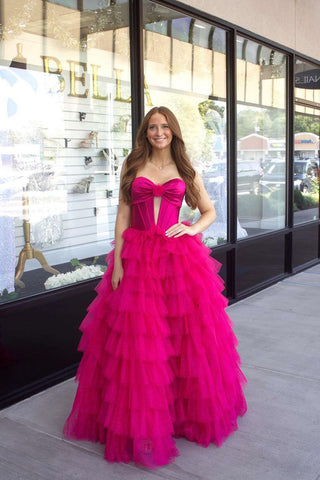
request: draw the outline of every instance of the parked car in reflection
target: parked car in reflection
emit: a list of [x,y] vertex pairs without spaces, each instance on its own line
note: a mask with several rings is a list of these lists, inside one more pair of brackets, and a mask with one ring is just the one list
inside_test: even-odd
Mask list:
[[[238,194],[248,193],[257,194],[260,192],[260,180],[263,174],[263,171],[259,163],[254,161],[243,161],[239,160],[237,164],[237,188]],[[206,187],[210,195],[211,186],[210,184],[218,182],[227,182],[227,173],[226,162],[217,162],[219,163],[214,163],[202,173],[202,176]]]
[[261,166],[258,162],[252,160],[246,161],[239,160],[237,163],[237,190],[238,194],[245,193],[251,193],[256,195],[260,193],[260,181],[263,175],[263,170]]
[[298,189],[304,193],[308,193],[312,188],[312,183],[316,180],[317,176],[317,172],[318,164],[315,160],[295,160],[294,165],[294,188]]
[[[317,162],[313,160],[294,160],[294,188],[299,189],[301,192],[306,193],[310,191],[312,187],[312,183],[316,178],[316,174],[318,166]],[[267,193],[275,189],[284,188],[286,179],[285,161],[273,161],[260,181],[262,193]]]
[[273,190],[277,189],[284,188],[285,184],[286,177],[285,162],[284,160],[272,161],[260,181],[261,189],[261,193],[267,193]]
[[217,185],[226,185],[227,179],[227,169],[226,162],[215,162],[208,166],[206,168],[202,173],[202,178],[206,189],[209,195],[213,198],[215,194]]

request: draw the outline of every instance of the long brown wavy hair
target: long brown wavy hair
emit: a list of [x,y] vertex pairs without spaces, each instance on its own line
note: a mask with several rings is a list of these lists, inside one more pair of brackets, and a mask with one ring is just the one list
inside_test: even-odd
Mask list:
[[147,130],[151,116],[156,113],[162,114],[166,118],[168,125],[172,132],[173,136],[171,144],[171,151],[172,157],[177,167],[179,174],[186,184],[186,190],[185,199],[187,204],[194,209],[198,206],[199,192],[197,187],[194,182],[196,173],[186,152],[185,144],[182,137],[180,126],[176,117],[167,107],[161,106],[152,108],[145,116],[139,128],[137,133],[135,146],[125,161],[122,173],[121,192],[124,200],[127,204],[131,202],[131,189],[132,183],[135,178],[138,171],[147,161],[151,156],[152,152],[152,148],[147,138]]

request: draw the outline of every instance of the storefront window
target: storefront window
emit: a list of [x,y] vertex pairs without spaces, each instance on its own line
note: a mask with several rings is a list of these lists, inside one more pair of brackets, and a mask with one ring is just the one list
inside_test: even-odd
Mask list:
[[237,178],[238,220],[237,237],[242,238],[285,227],[286,139],[286,57],[278,52],[257,43],[238,37],[237,42],[238,47],[237,72]]
[[295,131],[294,174],[294,223],[297,224],[319,219],[319,156],[320,152],[319,147],[320,119],[320,67],[298,59],[295,66]]
[[0,302],[28,296],[102,274],[105,267],[104,256],[111,248],[118,200],[119,174],[122,162],[131,146],[130,59],[129,50],[128,1],[108,2],[83,2],[81,11],[76,8],[79,2],[67,1],[47,2],[33,0],[28,2],[1,1],[0,130]]
[[[145,103],[146,111],[155,106],[165,105],[175,113],[181,126],[188,153],[195,167],[203,177],[204,183],[217,211],[217,220],[204,234],[204,242],[211,247],[227,241],[227,183],[226,154],[226,35],[225,31],[217,27],[184,15],[178,12],[146,0],[144,4],[144,67],[146,88]],[[184,204],[181,214],[182,219],[194,221],[199,213],[191,210]]]

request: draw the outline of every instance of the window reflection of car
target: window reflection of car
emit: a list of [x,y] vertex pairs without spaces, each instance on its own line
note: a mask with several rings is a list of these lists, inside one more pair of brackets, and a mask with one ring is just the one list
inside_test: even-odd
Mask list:
[[311,190],[312,186],[312,182],[316,179],[317,173],[318,163],[314,160],[295,160],[294,165],[294,188],[299,189],[302,193],[307,193]]
[[251,193],[256,195],[260,193],[260,181],[263,174],[263,170],[258,162],[252,161],[245,161],[239,160],[237,164],[237,189],[238,193]]
[[285,168],[285,161],[275,161],[271,163],[260,181],[261,189],[262,193],[267,193],[273,190],[278,189],[285,186],[286,173]]
[[[310,160],[294,160],[294,188],[299,189],[301,192],[306,193],[312,188],[312,181],[314,181],[316,177],[316,173],[318,165],[316,161]],[[262,193],[267,193],[272,190],[285,186],[286,173],[285,168],[285,161],[272,162],[260,182],[262,189]]]
[[[258,162],[250,161],[238,161],[237,180],[237,187],[238,193],[249,193],[258,194],[260,191],[260,181],[263,172]],[[212,184],[220,183],[227,180],[227,169],[226,162],[222,162],[220,163],[214,163],[202,173],[202,176],[206,187],[210,194]]]
[[202,173],[202,178],[206,189],[209,195],[213,198],[216,194],[216,190],[218,185],[222,185],[226,183],[226,170],[227,170],[226,166],[226,162],[215,162],[205,169]]

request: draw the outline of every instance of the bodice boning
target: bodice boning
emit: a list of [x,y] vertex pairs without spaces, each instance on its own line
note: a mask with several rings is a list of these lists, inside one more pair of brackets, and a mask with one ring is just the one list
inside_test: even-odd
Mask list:
[[[156,224],[161,230],[167,230],[169,227],[178,222],[179,214],[185,192],[185,182],[179,178],[174,178],[162,184],[156,184],[147,178],[140,176],[135,178],[132,184],[131,195],[132,202],[131,213],[131,227],[140,230],[147,230]],[[154,197],[161,197],[161,201],[157,221],[155,223]]]

